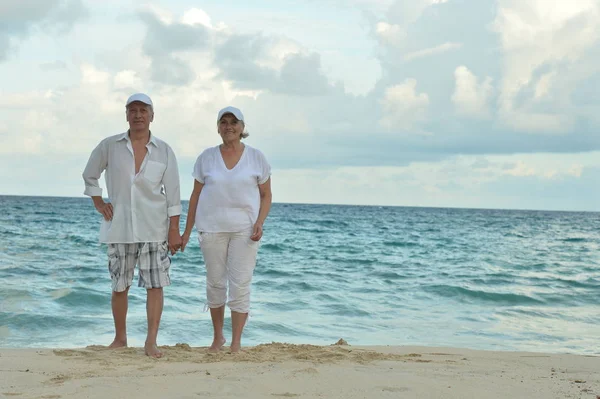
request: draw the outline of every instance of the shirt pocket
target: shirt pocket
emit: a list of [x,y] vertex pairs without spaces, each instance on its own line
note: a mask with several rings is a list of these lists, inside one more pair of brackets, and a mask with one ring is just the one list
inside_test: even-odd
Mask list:
[[166,169],[166,165],[160,162],[152,161],[148,160],[145,167],[144,174],[144,178],[154,183],[160,183],[163,177],[164,173]]

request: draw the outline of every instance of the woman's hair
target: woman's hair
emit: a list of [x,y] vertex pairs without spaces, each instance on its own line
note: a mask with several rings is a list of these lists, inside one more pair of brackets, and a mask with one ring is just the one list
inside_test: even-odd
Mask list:
[[243,121],[238,121],[241,122],[243,126],[243,130],[240,136],[242,139],[245,138],[249,137],[250,134],[249,133],[246,129],[245,122]]

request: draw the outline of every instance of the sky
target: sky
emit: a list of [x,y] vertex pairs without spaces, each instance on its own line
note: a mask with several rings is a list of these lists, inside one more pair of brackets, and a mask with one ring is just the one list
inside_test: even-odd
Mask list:
[[231,104],[242,109],[250,136],[244,142],[263,151],[272,166],[273,202],[592,211],[600,211],[600,0],[295,0],[219,1],[157,0],[148,2],[127,0],[1,0],[0,9],[0,195],[83,196],[82,172],[91,150],[105,137],[127,131],[124,103],[132,92],[149,93],[155,105],[155,119],[150,130],[173,147],[179,161],[183,199],[188,199],[193,185],[192,167],[201,150],[221,143],[215,126],[218,109]]

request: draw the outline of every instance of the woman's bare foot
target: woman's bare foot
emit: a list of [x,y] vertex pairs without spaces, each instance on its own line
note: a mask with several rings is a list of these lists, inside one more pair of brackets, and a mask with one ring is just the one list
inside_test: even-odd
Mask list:
[[110,344],[108,348],[112,349],[116,348],[120,348],[127,347],[127,340],[125,339],[126,340],[117,339],[115,338],[113,342]]
[[156,344],[145,343],[145,354],[148,356],[156,358],[160,358],[164,355],[163,354],[158,348]]
[[230,347],[231,354],[232,353],[239,353],[241,350],[241,343],[237,342],[239,343],[232,343]]
[[212,344],[209,348],[208,351],[212,353],[216,353],[220,351],[223,345],[224,345],[226,341],[227,340],[223,337],[219,338],[216,338],[214,339]]

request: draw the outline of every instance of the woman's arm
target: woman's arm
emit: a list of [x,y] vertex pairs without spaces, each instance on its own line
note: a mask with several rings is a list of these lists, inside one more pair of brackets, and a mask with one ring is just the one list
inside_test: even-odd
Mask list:
[[263,225],[270,211],[272,200],[271,181],[271,177],[264,183],[259,185],[260,199],[260,203],[259,214],[256,222],[253,228],[253,232],[251,236],[251,240],[258,241],[262,238],[263,232]]
[[182,236],[182,244],[181,251],[183,252],[188,242],[193,228],[195,223],[196,212],[200,194],[204,185],[198,181],[199,180],[194,179],[194,187],[190,197],[187,217],[185,230]]

